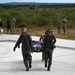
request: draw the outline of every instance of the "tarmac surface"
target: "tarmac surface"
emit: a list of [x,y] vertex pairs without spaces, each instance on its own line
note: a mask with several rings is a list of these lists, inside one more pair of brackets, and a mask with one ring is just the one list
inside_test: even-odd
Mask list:
[[[75,46],[75,41],[73,40],[67,40],[61,39],[57,39],[57,44],[56,42],[57,49],[56,47],[53,53],[53,59],[51,69],[51,71],[47,71],[47,70],[44,66],[44,61],[42,61],[42,54],[41,52],[37,53],[36,52],[32,53],[32,61],[33,59],[32,64],[32,69],[31,67],[30,71],[27,72],[25,71],[26,69],[23,63],[23,61],[21,53],[21,49],[19,49],[17,48],[15,52],[13,52],[13,48],[15,44],[16,39],[17,41],[18,35],[8,35],[2,34],[4,35],[0,35],[0,75],[34,75],[32,74],[37,75],[75,75],[75,48],[74,44]],[[37,39],[37,37],[33,37],[33,39]],[[13,42],[9,40],[14,40],[14,42]],[[8,40],[10,41],[5,41]]]

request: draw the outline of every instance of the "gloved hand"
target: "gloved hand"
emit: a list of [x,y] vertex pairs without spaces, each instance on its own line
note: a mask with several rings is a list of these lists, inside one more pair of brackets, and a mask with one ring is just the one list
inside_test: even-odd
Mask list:
[[19,44],[18,47],[19,48],[20,48]]
[[53,48],[56,48],[56,46],[55,44]]
[[52,50],[48,51],[51,53],[54,51]]
[[16,47],[14,47],[13,51],[16,51]]
[[32,49],[31,52],[32,53],[33,53]]

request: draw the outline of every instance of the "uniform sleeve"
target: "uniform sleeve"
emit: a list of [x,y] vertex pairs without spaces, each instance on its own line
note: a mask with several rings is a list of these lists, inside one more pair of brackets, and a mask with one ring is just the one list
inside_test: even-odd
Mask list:
[[32,49],[32,39],[30,35],[27,35],[27,36],[29,40],[29,44]]
[[32,39],[30,35],[30,46],[32,49]]
[[46,43],[46,36],[44,36],[43,43],[43,49],[45,49]]
[[22,37],[21,34],[18,40],[15,45],[15,48],[20,45],[21,41],[22,43],[21,39]]
[[54,35],[53,36],[53,46],[56,42],[56,39]]
[[33,47],[32,42],[32,38],[33,37],[29,36],[29,43],[31,48],[31,52],[33,52]]

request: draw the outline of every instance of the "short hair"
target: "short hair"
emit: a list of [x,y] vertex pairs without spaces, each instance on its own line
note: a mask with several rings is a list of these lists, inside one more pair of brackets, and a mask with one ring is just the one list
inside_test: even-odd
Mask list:
[[21,31],[23,30],[27,32],[27,29],[26,28],[22,28]]
[[52,34],[52,30],[51,29],[47,29],[47,32],[51,32]]

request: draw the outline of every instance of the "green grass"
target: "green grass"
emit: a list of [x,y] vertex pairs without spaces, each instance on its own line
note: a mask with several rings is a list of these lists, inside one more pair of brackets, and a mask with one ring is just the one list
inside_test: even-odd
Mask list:
[[[66,33],[64,35],[62,30],[60,35],[59,33],[58,35],[57,28],[55,28],[51,27],[53,28],[49,27],[40,27],[38,26],[34,27],[30,26],[32,27],[26,27],[29,34],[35,36],[43,36],[45,32],[48,28],[50,28],[52,29],[53,33],[54,34],[56,38],[67,39],[71,40],[75,40],[75,29],[71,28],[73,29],[70,28],[67,28]],[[20,32],[21,28],[16,28],[16,34],[20,35]],[[4,28],[4,33],[7,33],[6,28]]]
[[62,8],[37,8],[37,11],[34,10],[36,9],[32,9],[24,7],[23,9],[19,7],[20,8],[16,8],[10,9],[12,8],[6,9],[8,8],[4,9],[6,8],[0,8],[0,17],[2,20],[4,28],[5,26],[6,28],[6,23],[7,21],[10,17],[14,17],[16,20],[17,27],[21,27],[22,24],[26,24],[24,25],[28,26],[32,25],[31,26],[33,25],[44,26],[51,26],[56,27],[57,25],[58,19],[60,19],[61,20],[64,14],[66,16],[68,23],[67,21],[67,26],[70,27],[75,27],[75,15],[74,17],[75,13],[75,8],[74,7],[72,8],[64,8],[66,7]]
[[[62,8],[37,8],[35,12],[35,9],[31,9],[27,7],[28,8],[24,7],[23,8],[17,7],[19,8],[12,8],[14,9],[8,8],[10,9],[5,8],[7,9],[3,8],[0,8],[0,18],[1,18],[3,23],[3,27],[5,27],[4,29],[4,33],[7,33],[6,28],[6,24],[7,20],[11,17],[14,17],[16,20],[16,34],[20,34],[20,31],[22,27],[26,27],[28,31],[29,34],[37,36],[41,36],[44,35],[45,31],[49,28],[51,28],[53,30],[53,34],[57,37],[55,38],[70,39],[75,40],[75,28],[74,30],[75,26],[75,15],[74,17],[75,13],[75,9],[74,7],[70,8],[64,8],[66,7]],[[56,29],[57,25],[58,19],[62,19],[63,15],[65,15],[67,19],[67,26],[68,28],[66,34],[63,34],[63,32],[60,34],[57,33],[57,27]]]

